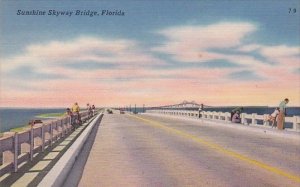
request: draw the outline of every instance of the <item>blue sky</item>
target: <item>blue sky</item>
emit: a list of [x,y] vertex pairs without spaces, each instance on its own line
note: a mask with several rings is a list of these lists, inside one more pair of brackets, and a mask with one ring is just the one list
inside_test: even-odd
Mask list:
[[[253,104],[258,104],[265,100],[261,98],[265,92],[274,91],[275,87],[269,88],[270,82],[278,81],[271,73],[277,73],[283,68],[283,73],[292,75],[279,81],[288,82],[293,80],[299,83],[299,68],[300,18],[299,14],[300,6],[299,1],[290,0],[284,1],[271,0],[247,1],[241,0],[219,1],[198,1],[194,0],[174,1],[46,1],[10,1],[4,0],[0,2],[1,32],[2,79],[7,79],[2,85],[2,100],[8,105],[15,101],[14,105],[29,105],[30,102],[18,103],[20,99],[31,101],[30,95],[38,96],[48,104],[50,92],[42,86],[50,83],[52,90],[62,90],[55,82],[59,80],[62,85],[72,81],[81,83],[71,75],[85,76],[91,71],[96,75],[83,78],[95,83],[86,88],[96,94],[98,90],[107,90],[107,94],[115,95],[123,98],[115,102],[130,102],[137,96],[129,91],[120,96],[117,94],[118,81],[123,80],[124,88],[134,89],[134,85],[149,79],[168,81],[164,83],[167,90],[161,91],[156,91],[155,84],[148,82],[144,84],[149,93],[136,91],[142,99],[149,100],[149,103],[166,104],[183,100],[206,100],[213,103],[213,97],[208,97],[210,89],[198,99],[196,93],[200,93],[201,88],[206,88],[204,82],[209,81],[217,88],[225,81],[230,82],[234,85],[242,87],[245,91],[254,93]],[[76,11],[76,9],[97,11],[108,10],[122,10],[126,16],[47,16],[21,16],[16,14],[18,10],[41,10]],[[283,97],[289,96],[297,101],[293,104],[298,105],[300,101],[295,94],[300,91],[298,85],[289,83],[284,89],[292,89],[273,96],[269,103],[274,104]],[[188,86],[182,95],[165,101],[148,99],[153,92],[160,98],[176,91],[172,83],[181,82]],[[219,98],[220,102],[225,102],[226,98],[222,96],[233,93],[224,87],[214,97]],[[77,59],[71,58],[69,54],[76,55],[82,44],[86,45],[86,51]],[[259,83],[265,89],[258,93],[251,89],[251,80],[255,89]],[[191,79],[202,79],[204,84],[190,85]],[[55,49],[66,49],[59,58],[55,54]],[[214,74],[222,77],[198,77],[197,73],[205,75]],[[189,46],[193,47],[185,55],[183,50]],[[17,95],[10,96],[14,89],[19,90]],[[89,97],[81,96],[82,102],[88,101]],[[102,72],[109,74],[105,77],[97,76]],[[237,102],[241,102],[247,95],[242,95]],[[127,62],[121,62],[123,57],[128,58]],[[44,92],[32,91],[33,87]],[[62,95],[61,100],[70,101]],[[196,90],[190,89],[197,86],[201,87]],[[107,106],[117,104],[108,102]],[[214,30],[218,34],[210,35]],[[234,100],[227,104],[232,106]],[[116,82],[114,86],[110,86],[112,82]],[[93,45],[93,40],[99,42]],[[241,91],[235,89],[234,93]],[[189,78],[190,82],[184,82]],[[285,64],[288,59],[289,63]]]
[[[73,38],[79,35],[91,35],[109,37],[123,37],[145,41],[144,45],[151,45],[159,43],[161,38],[154,34],[155,30],[170,26],[185,24],[209,24],[212,22],[229,21],[247,21],[259,25],[260,31],[255,33],[254,38],[263,44],[279,44],[284,43],[293,45],[297,45],[299,41],[299,33],[300,27],[299,20],[299,16],[288,13],[290,8],[295,8],[299,9],[299,1],[284,1],[272,0],[266,1],[262,0],[254,1],[235,0],[227,1],[200,1],[190,0],[180,1],[178,0],[172,1],[86,1],[7,1],[4,0],[1,7],[6,7],[1,10],[1,16],[4,20],[3,28],[1,30],[3,43],[13,46],[5,46],[4,50],[5,54],[10,54],[23,49],[24,45],[37,42],[44,42],[55,39],[60,40],[65,40]],[[121,17],[103,17],[91,18],[87,16],[78,17],[52,16],[38,17],[40,16],[17,16],[16,13],[18,9],[25,10],[86,10],[123,10],[127,16]]]

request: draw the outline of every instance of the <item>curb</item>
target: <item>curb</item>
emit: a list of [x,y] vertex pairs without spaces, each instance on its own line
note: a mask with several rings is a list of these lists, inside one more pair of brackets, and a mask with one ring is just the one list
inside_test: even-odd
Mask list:
[[101,121],[103,114],[98,114],[98,116],[92,121],[75,141],[71,146],[58,161],[38,185],[40,187],[58,187],[62,186],[69,172],[72,168],[75,161],[81,150],[92,130],[95,125]]

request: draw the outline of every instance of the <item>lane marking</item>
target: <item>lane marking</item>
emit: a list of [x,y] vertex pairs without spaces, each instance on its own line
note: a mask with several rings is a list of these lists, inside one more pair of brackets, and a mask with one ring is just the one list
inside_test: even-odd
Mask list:
[[217,144],[210,142],[198,137],[184,132],[174,128],[168,127],[162,123],[155,121],[147,119],[132,115],[130,115],[130,116],[145,122],[151,125],[156,127],[173,133],[186,138],[194,140],[194,141],[205,145],[220,152],[238,159],[257,166],[273,173],[275,173],[288,178],[294,181],[299,182],[300,182],[300,177],[280,169],[267,164],[260,161],[258,161],[246,156],[230,150],[228,150],[224,148]]

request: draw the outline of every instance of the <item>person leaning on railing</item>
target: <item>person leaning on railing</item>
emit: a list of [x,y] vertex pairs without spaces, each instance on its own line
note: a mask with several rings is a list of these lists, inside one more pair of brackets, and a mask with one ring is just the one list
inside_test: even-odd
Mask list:
[[284,100],[280,102],[279,107],[279,111],[277,123],[277,129],[283,130],[285,128],[284,125],[285,121],[286,109],[286,105],[288,104],[289,100],[290,99],[286,98]]
[[71,110],[69,109],[71,108],[67,108],[66,111],[66,115],[70,117],[71,119],[71,124],[75,130],[75,118]]

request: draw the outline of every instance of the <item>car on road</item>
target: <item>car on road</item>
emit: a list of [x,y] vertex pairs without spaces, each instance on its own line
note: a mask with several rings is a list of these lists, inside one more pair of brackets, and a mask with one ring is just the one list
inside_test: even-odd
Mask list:
[[107,109],[107,113],[109,114],[113,114],[113,111],[111,109]]

